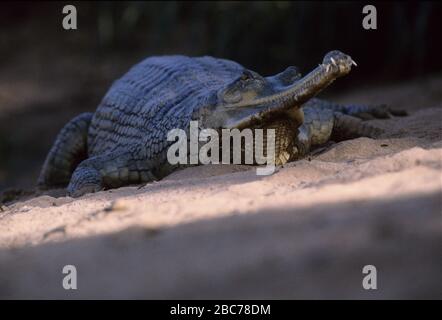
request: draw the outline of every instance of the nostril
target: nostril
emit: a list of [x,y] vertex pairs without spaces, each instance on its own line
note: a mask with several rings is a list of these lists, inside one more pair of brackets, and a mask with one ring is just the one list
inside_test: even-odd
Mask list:
[[343,62],[350,58],[351,61],[351,58],[347,55],[337,50],[334,50],[325,55],[323,62],[326,63],[332,63],[334,64]]

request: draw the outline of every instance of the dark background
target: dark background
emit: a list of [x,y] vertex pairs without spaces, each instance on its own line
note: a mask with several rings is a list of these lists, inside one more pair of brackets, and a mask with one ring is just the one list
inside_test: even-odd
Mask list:
[[[72,117],[81,112],[94,110],[110,84],[131,66],[146,56],[165,54],[210,55],[234,60],[264,75],[280,72],[290,65],[297,65],[304,74],[320,63],[325,53],[336,48],[352,56],[359,66],[346,81],[337,81],[326,93],[341,92],[359,86],[365,86],[424,78],[441,72],[442,6],[437,2],[160,2],[75,2],[1,2],[0,7],[0,190],[9,187],[32,187],[45,156],[58,131]],[[78,14],[78,30],[65,31],[62,27],[62,7],[67,4],[75,4]],[[378,30],[362,29],[362,8],[367,4],[376,5],[378,17]]]

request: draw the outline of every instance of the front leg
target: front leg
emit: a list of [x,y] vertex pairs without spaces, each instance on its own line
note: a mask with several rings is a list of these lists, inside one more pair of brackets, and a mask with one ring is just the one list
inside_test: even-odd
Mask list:
[[78,197],[87,193],[100,191],[104,189],[121,187],[126,185],[144,183],[158,180],[171,173],[176,168],[167,162],[166,153],[163,152],[155,154],[151,152],[150,148],[138,145],[128,148],[129,150],[113,152],[108,154],[92,157],[80,163],[74,172],[71,180],[67,189],[69,196]]
[[335,120],[334,114],[331,110],[325,109],[306,107],[308,108],[304,108],[304,121],[301,126],[299,126],[294,142],[295,147],[292,156],[290,160],[297,160],[307,155],[312,149],[325,144],[329,141],[332,134]]

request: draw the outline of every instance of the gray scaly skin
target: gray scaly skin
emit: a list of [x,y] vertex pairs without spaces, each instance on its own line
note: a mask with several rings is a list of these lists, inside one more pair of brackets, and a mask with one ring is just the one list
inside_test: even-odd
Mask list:
[[90,192],[161,179],[180,166],[167,163],[167,149],[173,142],[167,140],[167,132],[178,127],[188,132],[190,120],[198,120],[200,128],[211,128],[218,130],[225,128],[276,128],[276,165],[300,158],[309,152],[312,147],[324,143],[334,135],[371,135],[372,131],[358,119],[352,116],[364,113],[376,116],[379,107],[345,107],[312,98],[336,79],[348,73],[354,63],[350,57],[338,51],[331,51],[323,58],[323,63],[303,78],[294,66],[274,76],[264,77],[232,61],[210,57],[165,56],[148,58],[133,67],[121,78],[114,82],[95,112],[83,114],[70,121],[60,132],[44,163],[38,182],[39,188],[63,187],[67,185],[68,194],[75,197]]
[[364,121],[370,119],[385,119],[393,116],[403,116],[407,115],[405,111],[392,109],[384,105],[342,105],[315,98],[313,98],[302,106],[304,113],[304,121],[298,128],[298,132],[295,141],[296,150],[292,153],[287,161],[292,161],[303,157],[308,154],[312,148],[323,145],[332,140],[336,142],[359,137],[366,137],[377,138],[384,132],[380,129],[372,126]]

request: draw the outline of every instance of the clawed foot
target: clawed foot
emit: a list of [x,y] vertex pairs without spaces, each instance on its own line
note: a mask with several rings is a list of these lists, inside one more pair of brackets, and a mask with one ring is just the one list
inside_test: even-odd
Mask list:
[[94,193],[102,190],[103,189],[99,186],[97,185],[85,185],[78,189],[72,190],[71,191],[68,187],[68,195],[75,198],[79,197],[88,193]]
[[71,181],[67,189],[68,195],[72,197],[79,197],[85,194],[97,192],[103,189],[101,181],[101,176],[98,171],[93,168],[85,167],[78,167],[74,172],[72,176]]

